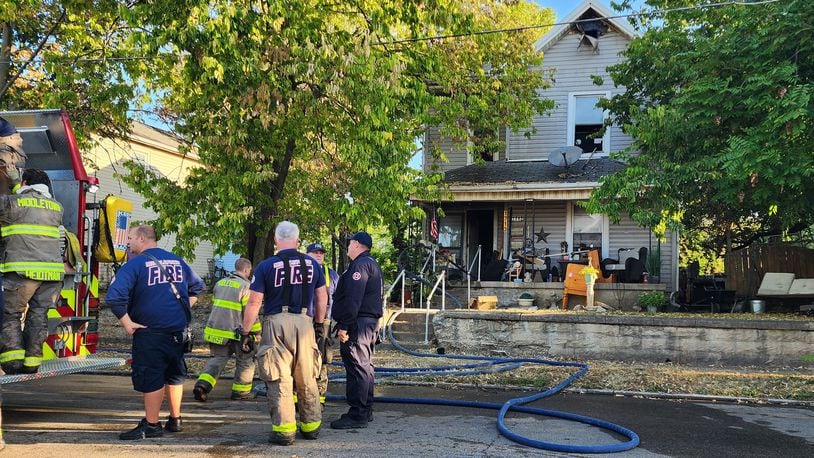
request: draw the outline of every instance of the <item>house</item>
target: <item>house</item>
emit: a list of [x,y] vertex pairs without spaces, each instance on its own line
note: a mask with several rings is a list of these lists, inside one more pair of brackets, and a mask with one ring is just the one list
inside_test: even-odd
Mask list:
[[[485,262],[495,255],[508,260],[519,250],[533,248],[535,255],[557,254],[567,242],[567,253],[579,248],[599,248],[602,258],[617,258],[627,248],[637,253],[641,247],[660,252],[661,282],[670,290],[677,289],[678,238],[673,232],[660,242],[654,234],[625,217],[617,224],[611,224],[606,215],[590,215],[577,203],[587,199],[602,177],[623,169],[626,164],[609,158],[610,152],[623,150],[631,144],[632,138],[615,125],[605,130],[603,137],[596,136],[608,114],[596,106],[598,99],[621,92],[624,88],[615,88],[606,69],[621,60],[620,52],[635,38],[635,32],[623,19],[613,18],[613,13],[597,0],[586,0],[534,45],[544,56],[541,71],[554,71],[552,87],[539,90],[540,96],[556,101],[556,108],[546,116],[535,116],[530,134],[501,129],[498,136],[505,141],[505,149],[484,157],[485,163],[477,163],[466,150],[441,137],[437,129],[428,129],[424,139],[426,149],[441,148],[449,161],[445,163],[432,163],[425,154],[424,169],[439,167],[453,197],[440,203],[444,215],[439,220],[439,243],[459,260],[472,261],[480,245]],[[595,85],[593,76],[601,76],[602,85]]]
[[[129,136],[124,141],[97,137],[97,144],[83,155],[88,173],[99,179],[99,190],[95,193],[99,200],[110,194],[125,198],[133,203],[132,221],[149,221],[155,218],[156,214],[144,205],[144,198],[122,181],[116,174],[126,175],[128,172],[123,163],[128,160],[135,160],[148,165],[166,177],[178,181],[184,180],[191,168],[199,166],[200,162],[195,155],[182,155],[178,150],[181,142],[169,133],[142,123],[134,122]],[[192,269],[203,278],[210,273],[209,262],[213,262],[215,257],[212,245],[206,241],[196,247],[194,260],[188,260]],[[100,283],[107,284],[112,275],[112,264],[103,264],[100,268]],[[159,247],[170,250],[175,246],[175,234],[169,234],[158,241]]]

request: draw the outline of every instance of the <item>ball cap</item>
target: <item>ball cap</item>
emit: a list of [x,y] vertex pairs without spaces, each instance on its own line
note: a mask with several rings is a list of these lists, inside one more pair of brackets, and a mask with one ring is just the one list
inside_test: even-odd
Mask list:
[[324,247],[321,243],[317,242],[308,245],[306,251],[307,253],[316,252],[322,252],[324,253],[326,251]]
[[17,133],[15,126],[0,116],[0,137],[7,137]]
[[373,244],[371,236],[367,232],[363,231],[359,231],[347,239],[350,240],[355,240],[366,247],[371,248]]

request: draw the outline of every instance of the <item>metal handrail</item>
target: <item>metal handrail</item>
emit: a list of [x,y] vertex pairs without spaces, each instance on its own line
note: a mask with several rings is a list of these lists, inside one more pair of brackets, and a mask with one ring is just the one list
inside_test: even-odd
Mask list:
[[429,343],[428,337],[429,333],[429,321],[431,300],[434,294],[437,289],[440,283],[442,287],[442,300],[441,311],[445,310],[445,287],[446,271],[442,270],[438,278],[433,287],[429,293],[427,297],[427,306],[425,320],[425,339],[424,343],[427,344]]
[[481,252],[482,248],[479,244],[476,254],[473,258],[472,262],[467,273],[467,308],[471,302],[471,273],[477,259],[478,265],[478,282],[482,281],[481,280]]
[[401,281],[402,286],[401,303],[401,311],[404,312],[405,308],[405,292],[406,270],[402,270],[397,276],[393,283],[390,286],[387,291],[383,296],[382,305],[382,317],[380,321],[379,331],[380,335],[380,340],[384,341],[386,337],[385,332],[384,320],[387,318],[386,307],[387,301],[396,285]]

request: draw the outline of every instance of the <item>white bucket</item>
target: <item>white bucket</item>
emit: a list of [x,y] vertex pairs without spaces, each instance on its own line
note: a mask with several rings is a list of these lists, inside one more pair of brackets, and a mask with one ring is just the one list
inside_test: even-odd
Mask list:
[[763,300],[750,300],[748,302],[751,308],[751,311],[756,314],[760,314],[765,312],[765,301]]

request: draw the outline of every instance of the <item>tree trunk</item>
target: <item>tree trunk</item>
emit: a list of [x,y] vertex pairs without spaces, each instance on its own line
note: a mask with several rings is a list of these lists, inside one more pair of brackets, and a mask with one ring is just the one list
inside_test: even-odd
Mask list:
[[4,89],[8,83],[8,79],[10,67],[12,32],[11,25],[7,22],[1,23],[2,29],[0,37],[0,102],[3,100]]

